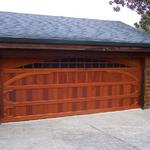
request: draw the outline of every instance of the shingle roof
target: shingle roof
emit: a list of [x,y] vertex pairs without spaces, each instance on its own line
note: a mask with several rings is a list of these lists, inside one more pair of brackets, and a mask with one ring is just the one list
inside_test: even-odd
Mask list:
[[93,42],[100,43],[104,42],[109,43],[128,43],[129,45],[136,44],[150,44],[150,33],[147,33],[141,32],[134,28],[128,25],[118,21],[108,21],[92,19],[74,18],[68,17],[48,16],[40,15],[26,14],[6,12],[0,12],[0,41],[11,40],[16,39],[14,40],[19,41],[25,40],[26,42],[31,40],[37,41],[54,42],[58,43],[64,41],[72,42],[72,41],[76,42],[80,41],[80,43]]

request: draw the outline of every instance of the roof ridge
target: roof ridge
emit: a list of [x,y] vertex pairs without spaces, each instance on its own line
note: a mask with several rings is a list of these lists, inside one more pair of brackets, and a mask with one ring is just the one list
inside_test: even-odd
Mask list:
[[43,17],[41,16],[50,17],[60,17],[64,18],[77,19],[81,19],[85,20],[83,19],[88,20],[102,21],[111,22],[120,22],[124,23],[122,21],[116,20],[106,20],[98,18],[90,18],[78,17],[64,16],[60,16],[54,15],[44,14],[30,13],[18,12],[4,11],[0,11],[0,13],[8,13],[13,14],[28,15],[39,16]]

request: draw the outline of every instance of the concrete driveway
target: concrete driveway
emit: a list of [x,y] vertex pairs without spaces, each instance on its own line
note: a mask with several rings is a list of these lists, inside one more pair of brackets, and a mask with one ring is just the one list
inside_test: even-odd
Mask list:
[[75,116],[58,118],[38,120],[34,121],[28,121],[12,123],[7,123],[0,125],[0,150],[150,150],[150,110],[133,109],[135,110],[119,111],[115,112],[101,113],[89,115]]

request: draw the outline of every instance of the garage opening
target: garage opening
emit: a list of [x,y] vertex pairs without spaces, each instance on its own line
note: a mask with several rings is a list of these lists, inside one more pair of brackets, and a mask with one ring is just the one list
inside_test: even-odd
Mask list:
[[111,61],[107,59],[101,59],[101,60],[85,58],[66,58],[53,61],[47,61],[47,60],[30,63],[27,63],[23,65],[19,65],[15,68],[4,69],[3,97],[4,105],[4,120],[7,121],[25,120],[42,118],[62,116],[99,112],[116,110],[120,110],[140,107],[140,96],[141,92],[140,73],[140,69],[137,67],[117,61]]

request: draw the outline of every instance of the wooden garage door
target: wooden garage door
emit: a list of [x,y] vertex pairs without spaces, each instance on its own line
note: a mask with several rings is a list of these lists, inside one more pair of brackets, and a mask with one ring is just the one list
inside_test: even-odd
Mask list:
[[130,66],[120,63],[116,62],[89,60],[77,59],[73,59],[68,61],[62,60],[55,62],[41,62],[23,65],[16,68],[10,69],[4,69],[3,73],[4,77],[3,93],[4,111],[4,121],[10,121],[23,120],[43,118],[61,116],[99,112],[116,110],[120,110],[132,108],[136,108],[140,106],[140,71],[138,67]]

